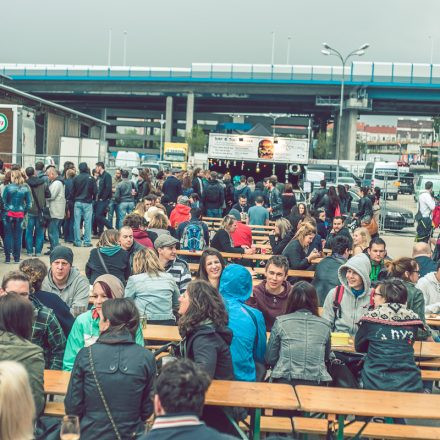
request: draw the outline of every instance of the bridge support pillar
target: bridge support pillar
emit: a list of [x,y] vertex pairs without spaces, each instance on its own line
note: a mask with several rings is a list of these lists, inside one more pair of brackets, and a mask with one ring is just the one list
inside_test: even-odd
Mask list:
[[356,139],[357,127],[358,111],[351,109],[349,110],[344,110],[341,123],[340,153],[340,160],[355,160],[356,152]]
[[172,142],[173,124],[173,97],[171,96],[167,96],[166,99],[166,106],[165,127],[165,137],[164,141],[167,142]]
[[194,122],[194,93],[190,93],[187,95],[186,116],[186,134],[190,134],[192,130]]

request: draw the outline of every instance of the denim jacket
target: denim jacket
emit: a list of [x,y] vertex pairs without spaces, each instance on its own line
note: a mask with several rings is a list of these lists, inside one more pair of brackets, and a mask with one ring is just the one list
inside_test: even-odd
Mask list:
[[30,208],[32,204],[32,199],[30,190],[28,186],[24,184],[23,185],[19,185],[11,183],[6,185],[3,192],[3,196],[5,211],[6,212],[10,211],[15,212],[22,212],[26,213]]
[[326,320],[316,316],[307,310],[302,309],[292,313],[277,317],[271,333],[266,352],[266,363],[273,367],[272,378],[282,378],[290,381],[296,379],[315,381],[331,381],[331,377],[327,371],[325,363],[330,353],[330,323]]

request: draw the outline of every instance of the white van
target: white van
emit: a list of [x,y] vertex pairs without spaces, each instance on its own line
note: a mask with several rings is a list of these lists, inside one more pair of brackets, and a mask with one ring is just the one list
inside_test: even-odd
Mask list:
[[140,158],[138,153],[137,152],[129,151],[118,151],[116,155],[115,164],[116,167],[126,168],[139,167],[140,163]]
[[399,172],[397,163],[391,162],[368,162],[365,168],[362,181],[362,186],[374,188],[375,187],[379,187],[383,197],[391,197],[395,200],[397,200],[399,184]]

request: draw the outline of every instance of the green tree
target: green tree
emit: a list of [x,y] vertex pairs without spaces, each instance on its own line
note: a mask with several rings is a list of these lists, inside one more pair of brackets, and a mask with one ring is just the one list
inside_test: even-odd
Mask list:
[[144,146],[144,141],[140,139],[136,139],[135,137],[139,135],[136,129],[134,128],[126,128],[124,132],[125,135],[133,136],[132,140],[131,138],[125,139],[121,139],[117,140],[116,145],[116,146],[120,147],[137,148],[143,148]]
[[320,132],[318,135],[317,141],[317,145],[314,151],[314,158],[317,159],[326,159],[331,158],[333,147],[332,137],[331,136],[327,136],[327,132]]
[[190,133],[188,133],[186,137],[186,141],[189,147],[189,156],[197,152],[204,152],[204,148],[207,143],[207,137],[203,130],[200,126],[196,125],[192,129]]

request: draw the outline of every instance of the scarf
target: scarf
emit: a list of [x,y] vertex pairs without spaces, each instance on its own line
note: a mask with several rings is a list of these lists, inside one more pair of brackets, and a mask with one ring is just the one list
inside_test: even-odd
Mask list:
[[119,245],[115,245],[111,246],[108,246],[100,247],[98,251],[107,256],[112,256],[114,255],[121,250],[121,246]]
[[370,279],[372,281],[377,281],[378,279],[379,274],[382,268],[382,262],[380,263],[378,263],[370,259],[371,266]]

